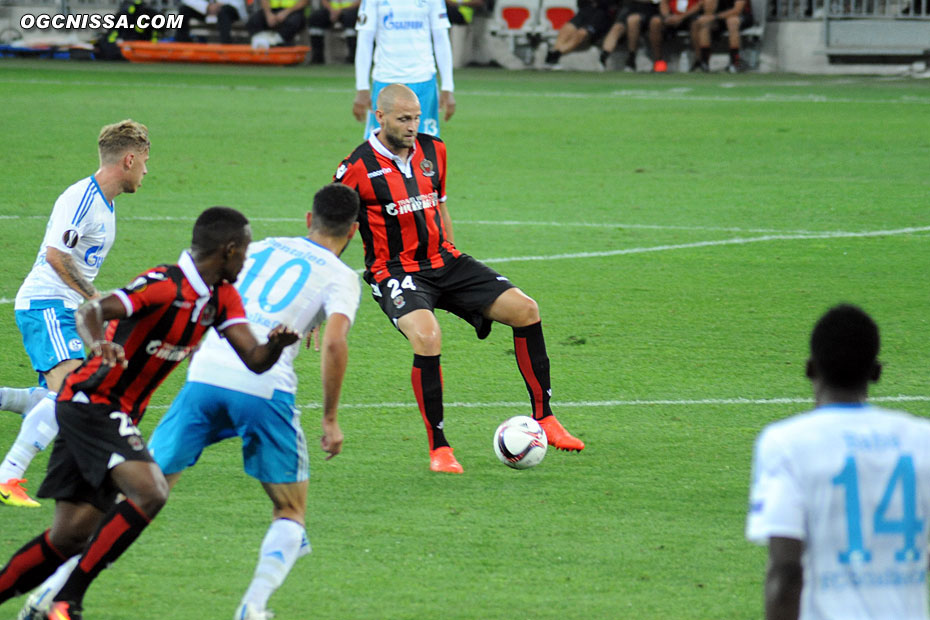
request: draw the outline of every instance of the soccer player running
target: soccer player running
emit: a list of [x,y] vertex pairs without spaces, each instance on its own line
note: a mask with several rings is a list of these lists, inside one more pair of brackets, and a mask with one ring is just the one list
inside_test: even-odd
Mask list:
[[858,307],[840,304],[823,315],[813,328],[806,371],[814,390],[815,410],[766,426],[755,444],[749,515],[746,529],[748,540],[768,545],[769,562],[764,583],[766,619],[928,619],[927,564],[928,530],[930,515],[930,421],[901,412],[883,409],[867,404],[868,384],[880,379],[879,330],[871,318]]
[[551,412],[549,363],[537,303],[495,271],[454,247],[453,231],[446,201],[446,151],[443,141],[417,131],[421,109],[414,91],[401,84],[393,84],[380,91],[376,113],[381,129],[351,153],[336,170],[335,179],[358,191],[361,202],[359,220],[365,255],[365,280],[371,285],[373,296],[392,323],[409,340],[414,354],[411,380],[416,399],[427,429],[431,471],[457,473],[463,471],[444,435],[442,383],[440,363],[441,331],[433,309],[440,308],[451,312],[475,326],[479,340],[488,337],[493,320],[512,327],[517,363],[530,396],[532,415],[545,430],[549,443],[559,449],[581,451],[585,443],[569,434]]
[[24,473],[37,453],[46,448],[56,436],[58,427],[55,417],[55,398],[64,378],[85,359],[84,346],[75,328],[75,312],[82,302],[100,296],[93,282],[115,240],[115,198],[123,193],[133,193],[139,188],[146,173],[150,147],[147,127],[130,119],[102,127],[98,137],[99,168],[94,174],[71,185],[56,200],[34,265],[18,291],[15,301],[16,322],[33,367],[39,374],[40,388],[0,388],[0,408],[24,414],[20,432],[0,467],[0,504],[24,507],[40,506],[26,493]]
[[[273,616],[265,607],[270,596],[282,583],[298,558],[311,551],[304,528],[308,485],[308,453],[296,405],[297,378],[292,364],[299,350],[299,343],[287,348],[273,368],[260,376],[250,371],[232,352],[226,341],[211,333],[191,362],[186,383],[152,435],[149,448],[172,486],[185,468],[194,464],[206,446],[233,436],[241,436],[245,472],[259,480],[273,504],[273,520],[263,540],[254,577],[234,616],[235,620],[266,620]],[[357,230],[358,196],[350,188],[336,183],[322,187],[314,196],[312,213],[307,213],[307,237],[274,237],[250,245],[247,266],[238,286],[254,334],[262,339],[274,325],[284,324],[308,333],[325,318],[320,371],[323,394],[322,435],[319,446],[332,457],[340,453],[344,437],[337,422],[337,409],[348,357],[347,337],[360,301],[359,276],[338,258]]]
[[221,333],[250,370],[259,373],[271,368],[286,347],[301,337],[281,324],[270,331],[266,342],[259,344],[249,327],[239,294],[232,285],[243,265],[252,235],[247,220],[240,212],[224,207],[213,207],[203,212],[195,222],[190,251],[183,252],[177,265],[164,265],[148,270],[123,289],[83,305],[75,315],[78,331],[93,354],[65,380],[57,401],[57,417],[60,428],[38,496],[57,500],[52,527],[25,544],[0,571],[0,604],[37,586],[73,554],[82,554],[76,568],[55,598],[48,617],[54,620],[80,620],[84,592],[103,569],[118,559],[163,507],[169,492],[167,481],[147,450],[137,426],[155,389],[180,362],[188,357],[210,327]]
[[[380,90],[392,83],[403,83],[415,92],[423,109],[418,131],[439,137],[440,133],[439,120],[440,109],[444,109],[444,121],[448,121],[455,112],[452,51],[448,33],[451,26],[448,18],[445,0],[362,0],[357,17],[357,47],[355,56],[356,96],[353,102],[353,114],[358,121],[366,121],[365,139],[369,138],[380,123],[371,106],[377,103]],[[441,93],[436,80],[437,67],[441,82]]]

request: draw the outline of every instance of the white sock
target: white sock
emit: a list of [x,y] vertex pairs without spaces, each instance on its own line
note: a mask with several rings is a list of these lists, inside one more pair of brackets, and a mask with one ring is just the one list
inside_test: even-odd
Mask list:
[[276,519],[270,526],[262,543],[258,563],[251,583],[242,600],[242,604],[248,604],[258,611],[265,610],[268,600],[274,591],[280,587],[298,558],[310,552],[310,548],[304,528],[299,524],[288,519]]
[[48,393],[48,389],[42,387],[22,388],[22,389],[4,387],[0,389],[0,409],[20,414],[25,414],[33,407]]
[[0,481],[6,481],[13,478],[22,479],[25,471],[38,452],[45,449],[54,439],[58,432],[58,426],[55,414],[55,399],[58,393],[48,392],[44,398],[25,415],[19,434],[0,467]]
[[37,600],[31,600],[33,595],[30,595],[30,601],[34,607],[42,611],[47,612],[51,606],[54,598],[63,587],[65,583],[77,565],[81,555],[75,555],[63,564],[33,592],[38,596]]

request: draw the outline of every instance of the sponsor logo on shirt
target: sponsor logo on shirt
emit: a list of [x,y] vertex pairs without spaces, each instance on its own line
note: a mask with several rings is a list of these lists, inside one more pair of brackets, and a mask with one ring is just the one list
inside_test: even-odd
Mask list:
[[435,191],[428,194],[423,194],[403,199],[395,203],[393,202],[386,205],[385,210],[388,215],[395,216],[403,214],[417,212],[438,206],[438,195]]
[[179,346],[164,342],[160,340],[151,340],[146,347],[146,353],[160,359],[171,361],[182,361],[192,353],[195,347],[193,346]]
[[92,267],[99,267],[102,263],[102,258],[99,253],[104,248],[103,244],[99,246],[94,246],[89,248],[85,254],[84,259],[86,264]]
[[374,178],[383,176],[393,171],[389,168],[380,168],[382,169],[367,174],[367,178]]
[[425,22],[421,20],[394,20],[393,12],[389,12],[384,17],[382,21],[383,27],[388,30],[419,30],[425,28]]

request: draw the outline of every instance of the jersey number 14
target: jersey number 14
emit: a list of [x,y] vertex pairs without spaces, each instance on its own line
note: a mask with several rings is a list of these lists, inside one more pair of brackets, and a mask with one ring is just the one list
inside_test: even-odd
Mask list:
[[[924,521],[918,518],[917,511],[916,476],[913,460],[910,455],[903,455],[899,459],[887,483],[881,499],[871,519],[872,529],[875,535],[897,535],[903,538],[903,547],[895,551],[895,561],[900,562],[917,561],[921,556],[917,542],[924,528]],[[869,563],[873,554],[864,545],[859,493],[859,481],[855,458],[851,456],[846,459],[844,468],[832,479],[833,485],[844,487],[848,541],[848,549],[837,554],[840,564],[855,562]],[[901,508],[899,519],[889,516],[890,506],[898,490],[900,490]]]

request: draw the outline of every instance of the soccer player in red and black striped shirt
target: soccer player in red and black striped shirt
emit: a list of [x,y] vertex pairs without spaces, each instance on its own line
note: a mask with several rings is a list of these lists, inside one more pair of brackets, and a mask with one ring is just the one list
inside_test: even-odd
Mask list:
[[553,415],[549,403],[551,392],[548,360],[537,303],[495,271],[456,248],[446,202],[446,151],[443,141],[417,131],[421,109],[415,93],[405,86],[395,83],[382,90],[377,103],[377,120],[382,128],[340,164],[334,178],[360,193],[360,232],[364,245],[366,270],[364,276],[385,314],[410,341],[414,354],[412,374],[413,388],[428,434],[432,470],[451,473],[463,472],[443,433],[442,381],[440,364],[441,332],[433,309],[446,309],[474,325],[480,339],[488,335],[492,320],[512,326],[517,362],[530,396],[533,416],[545,430],[549,444],[564,450],[583,450],[584,443],[567,432]]
[[[37,495],[56,499],[53,526],[23,546],[0,572],[0,603],[36,587],[72,555],[82,554],[77,566],[57,596],[48,616],[56,620],[80,620],[83,596],[93,579],[127,549],[167,501],[168,483],[148,452],[137,427],[153,391],[181,361],[191,354],[206,331],[211,327],[224,335],[251,371],[260,373],[272,367],[284,349],[300,336],[282,325],[269,332],[268,341],[259,345],[249,328],[239,294],[232,285],[243,265],[251,235],[247,219],[237,211],[222,206],[204,210],[195,224],[190,252],[183,252],[177,265],[159,266],[144,273],[126,287],[102,299],[90,301],[76,312],[78,331],[93,354],[67,378],[57,400],[56,413],[60,429],[49,462],[47,475]],[[119,492],[126,498],[116,503]]]

